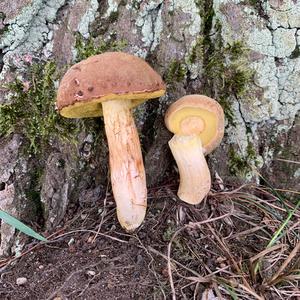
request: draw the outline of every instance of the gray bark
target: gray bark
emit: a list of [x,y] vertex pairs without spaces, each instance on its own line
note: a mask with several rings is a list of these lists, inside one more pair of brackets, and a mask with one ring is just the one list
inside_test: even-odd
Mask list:
[[[74,46],[79,35],[85,44],[92,40],[96,46],[101,43],[106,50],[125,40],[127,44],[122,50],[144,58],[166,79],[168,90],[165,96],[141,106],[135,112],[136,121],[142,140],[148,184],[154,186],[168,178],[168,172],[173,170],[174,162],[171,158],[167,143],[171,135],[164,126],[163,116],[168,106],[182,96],[191,93],[206,94],[218,100],[223,105],[227,118],[226,132],[222,145],[208,157],[214,178],[217,173],[226,184],[248,182],[262,183],[257,170],[277,188],[299,190],[300,186],[299,150],[300,66],[300,2],[296,0],[276,0],[256,1],[210,0],[154,0],[150,1],[134,0],[47,0],[3,0],[0,4],[0,59],[2,84],[13,81],[18,77],[25,82],[31,60],[54,60],[61,72],[78,59],[80,50]],[[0,208],[26,222],[37,222],[37,215],[45,220],[46,230],[52,230],[62,222],[69,203],[91,203],[97,201],[106,189],[108,164],[107,146],[100,120],[96,119],[80,127],[80,132],[75,135],[76,144],[57,137],[47,145],[39,157],[25,153],[26,139],[21,131],[0,138]],[[8,254],[15,242],[15,231],[6,225],[1,224],[1,254]],[[0,89],[0,103],[7,104],[11,101],[9,89]],[[33,171],[38,165],[39,176]],[[235,53],[233,47],[242,48]]]

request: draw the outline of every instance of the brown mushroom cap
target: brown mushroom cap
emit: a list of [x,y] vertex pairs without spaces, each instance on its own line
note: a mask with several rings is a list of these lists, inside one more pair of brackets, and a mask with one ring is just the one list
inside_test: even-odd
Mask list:
[[224,113],[222,108],[218,102],[204,95],[189,95],[181,98],[172,104],[168,109],[165,116],[165,123],[168,129],[175,134],[182,134],[186,135],[193,134],[199,134],[201,139],[202,145],[205,150],[205,154],[207,154],[214,150],[220,143],[224,134]]
[[62,79],[58,91],[56,105],[62,116],[73,118],[102,116],[102,107],[101,102],[110,100],[127,99],[132,99],[131,108],[149,99],[159,97],[165,93],[165,85],[160,77],[144,60],[130,54],[119,52],[107,52],[102,54],[93,56],[74,65],[69,69]]

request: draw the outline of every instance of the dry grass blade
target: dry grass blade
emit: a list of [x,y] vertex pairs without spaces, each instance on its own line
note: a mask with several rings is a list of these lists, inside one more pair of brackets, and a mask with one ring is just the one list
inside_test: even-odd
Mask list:
[[287,258],[280,267],[270,280],[269,280],[267,284],[270,285],[274,284],[274,283],[283,272],[288,265],[297,254],[300,248],[300,241],[299,241],[294,248]]
[[190,222],[192,223],[186,225],[175,232],[172,237],[168,245],[168,250],[167,254],[168,262],[167,267],[168,265],[168,272],[170,284],[172,291],[172,299],[175,300],[176,300],[176,293],[173,278],[172,274],[171,255],[171,250],[172,244],[175,239],[180,232],[181,232],[186,228],[190,227],[195,228],[193,227],[198,226],[219,220],[224,218],[230,216],[231,212],[215,218],[210,218],[206,220],[199,222]]
[[265,225],[263,226],[256,226],[252,228],[235,234],[229,237],[231,238],[228,239],[234,239],[254,233],[257,231],[259,231],[266,227]]
[[300,162],[291,160],[284,159],[278,158],[274,160],[279,161],[290,163],[297,164],[299,164],[300,166]]
[[277,244],[279,245],[275,245],[269,248],[267,248],[262,251],[251,258],[250,259],[250,263],[253,264],[256,260],[260,259],[269,253],[275,251],[279,249],[282,249],[282,251],[286,250],[288,246],[284,244]]
[[263,300],[264,298],[257,294],[253,288],[251,288],[250,284],[249,284],[239,266],[235,259],[231,254],[224,240],[223,240],[217,235],[215,231],[211,226],[210,224],[205,224],[208,226],[212,233],[215,237],[219,244],[223,249],[226,255],[231,262],[234,268],[241,276],[242,280],[244,284],[240,284],[238,285],[242,288],[257,299],[259,300]]

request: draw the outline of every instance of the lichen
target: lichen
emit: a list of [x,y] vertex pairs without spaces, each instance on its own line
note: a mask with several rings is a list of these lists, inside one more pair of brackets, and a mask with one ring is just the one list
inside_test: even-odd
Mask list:
[[78,30],[83,37],[88,38],[89,36],[89,26],[95,19],[95,17],[99,4],[97,0],[90,0],[89,3],[90,4],[89,7],[84,15],[81,19],[80,23],[78,25]]
[[[149,48],[149,50],[153,51],[159,43],[161,34],[163,29],[162,18],[162,8],[164,4],[162,0],[157,1],[151,1],[145,5],[144,5],[142,9],[138,9],[138,14],[136,18],[136,26],[141,29],[142,36],[142,40],[145,47]],[[139,7],[140,3],[136,2],[135,7]]]
[[7,53],[4,58],[5,64],[9,61],[8,57],[17,54],[22,55],[28,53],[33,53],[37,51],[49,40],[48,36],[50,33],[50,25],[55,20],[57,12],[64,4],[66,0],[50,0],[46,1],[40,0],[32,1],[21,9],[22,10],[17,13],[15,18],[6,21],[5,33],[0,37],[0,48],[5,49],[5,53]]
[[199,14],[199,5],[196,3],[200,1],[188,0],[176,0],[178,1],[173,1],[172,5],[170,5],[169,15],[170,14],[175,14],[173,13],[177,11],[181,14],[187,14],[189,17],[189,21],[187,21],[184,30],[187,34],[191,36],[195,36],[199,34],[200,29],[201,25],[201,18]]
[[54,61],[44,63],[40,62],[36,63],[31,66],[28,73],[28,80],[17,79],[5,87],[10,93],[10,104],[4,104],[0,105],[0,136],[6,136],[12,133],[19,133],[26,137],[28,144],[27,148],[29,152],[38,154],[45,145],[50,145],[52,140],[57,137],[71,140],[77,129],[77,125],[74,121],[62,119],[55,110],[55,106],[56,86],[55,82],[57,78],[56,67]]

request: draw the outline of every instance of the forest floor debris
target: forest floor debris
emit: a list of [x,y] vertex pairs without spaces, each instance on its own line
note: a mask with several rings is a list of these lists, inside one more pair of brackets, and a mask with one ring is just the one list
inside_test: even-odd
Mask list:
[[[0,299],[20,300],[25,299],[141,299],[240,299],[248,300],[299,299],[300,295],[300,214],[299,203],[286,198],[273,189],[260,186],[245,185],[238,188],[228,187],[224,190],[211,192],[205,201],[197,206],[191,206],[179,201],[176,195],[176,184],[169,183],[157,188],[149,189],[149,207],[145,222],[134,235],[127,234],[119,227],[115,214],[115,206],[111,194],[96,204],[88,204],[84,207],[70,207],[64,225],[51,235],[48,243],[30,243],[19,258],[4,259],[0,261]],[[16,280],[22,277],[27,279],[26,285],[17,285]]]

